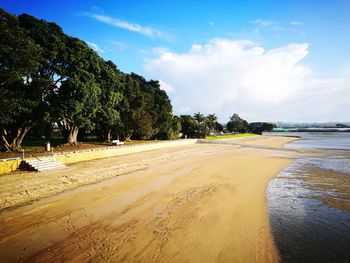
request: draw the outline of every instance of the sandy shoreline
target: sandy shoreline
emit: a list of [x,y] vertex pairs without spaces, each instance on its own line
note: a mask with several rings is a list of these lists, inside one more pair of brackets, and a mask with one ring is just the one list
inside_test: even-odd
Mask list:
[[[267,184],[280,170],[292,162],[292,153],[282,152],[230,145],[215,145],[198,144],[99,160],[72,165],[66,170],[33,174],[19,174],[0,177],[1,208],[18,205],[46,196],[51,195],[34,203],[8,210],[2,210],[0,217],[1,230],[0,235],[0,255],[4,262],[24,261],[41,262],[83,261],[104,262],[276,262],[278,257],[274,246],[269,224],[265,192]],[[258,136],[244,139],[244,143],[258,144],[276,147],[280,147],[294,138]],[[60,193],[67,188],[72,190]],[[24,183],[23,177],[27,177]]]

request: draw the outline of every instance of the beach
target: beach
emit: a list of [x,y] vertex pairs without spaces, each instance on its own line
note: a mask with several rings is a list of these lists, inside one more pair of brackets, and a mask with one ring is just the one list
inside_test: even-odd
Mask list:
[[[197,144],[170,148],[74,164],[63,170],[39,173],[17,173],[0,176],[1,198],[0,231],[0,256],[4,262],[60,262],[64,261],[77,262],[81,261],[102,262],[278,262],[278,254],[274,244],[269,223],[266,193],[267,184],[279,171],[293,162],[294,152],[282,149],[283,145],[296,138],[281,137],[255,136],[242,139],[233,139],[238,145],[210,144]],[[273,148],[264,149],[265,145]],[[238,144],[244,142],[244,147]]]

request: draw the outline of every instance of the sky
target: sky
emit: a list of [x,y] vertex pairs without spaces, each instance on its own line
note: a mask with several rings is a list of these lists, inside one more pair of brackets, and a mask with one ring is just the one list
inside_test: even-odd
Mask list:
[[11,13],[18,15],[24,13],[59,24],[67,34],[82,39],[106,60],[111,60],[123,71],[127,73],[133,72],[150,79],[158,80],[171,99],[175,114],[192,114],[199,111],[205,114],[215,113],[224,124],[234,112],[249,121],[328,122],[350,121],[350,0],[271,0],[191,1],[187,0],[167,1],[93,1],[89,0],[79,1],[0,0],[0,7]]

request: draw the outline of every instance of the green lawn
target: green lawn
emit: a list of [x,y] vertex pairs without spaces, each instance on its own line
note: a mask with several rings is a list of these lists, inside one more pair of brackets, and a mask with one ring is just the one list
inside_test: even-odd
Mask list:
[[206,139],[209,140],[215,140],[226,139],[242,137],[255,136],[257,135],[255,134],[247,133],[244,133],[240,134],[233,134],[227,135],[211,136],[207,136]]

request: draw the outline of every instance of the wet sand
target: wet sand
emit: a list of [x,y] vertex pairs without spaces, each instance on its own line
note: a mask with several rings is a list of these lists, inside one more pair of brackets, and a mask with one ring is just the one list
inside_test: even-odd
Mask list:
[[[278,258],[270,230],[265,192],[267,184],[279,171],[293,161],[285,152],[282,158],[272,150],[251,148],[234,145],[197,144],[93,161],[72,165],[68,169],[54,172],[18,174],[11,179],[10,175],[0,177],[2,209],[0,216],[0,257],[3,262],[61,262],[65,261],[76,262],[254,262],[277,262]],[[264,145],[280,147],[294,138],[274,138],[261,136],[252,138],[255,145],[257,140]],[[26,187],[20,182],[22,177],[27,177]],[[7,202],[2,202],[5,195]]]

